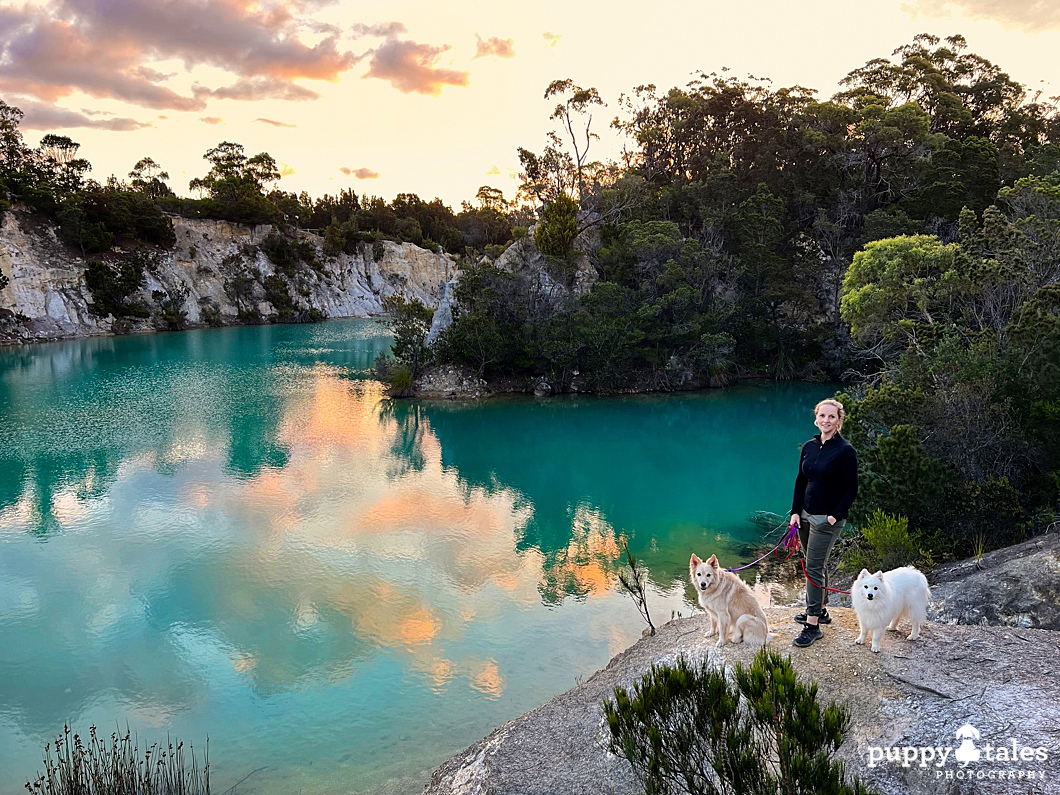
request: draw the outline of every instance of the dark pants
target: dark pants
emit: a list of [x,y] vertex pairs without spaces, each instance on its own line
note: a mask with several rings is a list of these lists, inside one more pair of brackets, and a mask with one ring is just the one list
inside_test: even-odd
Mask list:
[[834,526],[829,524],[825,515],[812,515],[803,511],[800,516],[800,522],[798,531],[799,543],[803,552],[806,571],[811,582],[807,581],[806,612],[808,616],[820,616],[824,605],[828,602],[827,590],[828,580],[825,564],[829,555],[845,524],[845,520],[838,520]]

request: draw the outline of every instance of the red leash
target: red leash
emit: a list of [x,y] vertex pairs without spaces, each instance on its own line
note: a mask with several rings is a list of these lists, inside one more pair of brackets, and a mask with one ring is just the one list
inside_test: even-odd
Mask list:
[[[811,579],[806,570],[804,559],[800,555],[800,563],[806,580],[821,590],[822,587]],[[844,591],[836,588],[828,587],[824,587],[822,589],[844,595],[850,595],[850,591]]]
[[[780,562],[785,562],[793,556],[798,548],[797,527],[793,524],[781,539],[776,546],[751,563],[738,567],[725,569],[729,572],[735,572],[749,568],[760,562],[770,555],[775,553]],[[790,550],[784,558],[780,558],[780,551],[782,546],[785,549]]]
[[[805,564],[804,558],[800,553],[800,564],[806,580],[817,588],[824,590],[833,592],[844,595],[850,595],[850,592],[835,588],[820,585],[813,580],[808,574]],[[796,534],[795,541],[795,549],[798,550],[798,539]],[[796,527],[794,523],[791,525],[792,531]]]

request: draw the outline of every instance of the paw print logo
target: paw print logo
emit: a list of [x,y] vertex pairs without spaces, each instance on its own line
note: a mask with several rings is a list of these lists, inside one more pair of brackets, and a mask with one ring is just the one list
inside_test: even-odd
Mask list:
[[980,751],[973,742],[980,739],[980,732],[968,722],[959,728],[956,733],[956,739],[961,743],[954,753],[955,760],[962,763],[962,766],[966,766],[970,763],[979,761],[981,756]]

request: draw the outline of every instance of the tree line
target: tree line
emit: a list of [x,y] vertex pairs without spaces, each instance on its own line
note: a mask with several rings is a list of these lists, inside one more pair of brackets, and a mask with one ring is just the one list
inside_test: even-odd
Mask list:
[[550,261],[560,264],[581,256],[573,241],[588,226],[598,227],[599,244],[588,256],[597,278],[588,293],[543,296],[535,276],[479,263],[465,268],[456,292],[454,323],[429,353],[437,360],[469,365],[485,377],[547,378],[554,389],[677,389],[754,377],[845,380],[849,433],[861,455],[863,488],[854,519],[864,524],[873,513],[907,518],[905,544],[929,558],[972,554],[1015,541],[1057,522],[1060,494],[1060,119],[1055,101],[1033,95],[988,60],[968,51],[964,38],[921,35],[886,58],[876,58],[844,77],[841,91],[825,102],[801,86],[774,89],[765,81],[704,74],[665,93],[644,85],[621,98],[613,126],[627,136],[622,163],[601,163],[590,159],[593,116],[604,104],[595,90],[556,80],[545,94],[558,99],[555,129],[542,152],[520,149],[524,194],[542,208],[533,237]]
[[281,175],[276,160],[266,152],[248,155],[241,143],[222,142],[202,155],[209,167],[205,175],[191,180],[188,188],[196,197],[180,197],[169,184],[170,176],[151,156],[139,159],[125,178],[112,176],[102,183],[87,177],[92,165],[79,155],[80,145],[67,136],[46,134],[37,147],[27,146],[19,127],[24,112],[0,100],[0,210],[8,208],[11,198],[57,223],[62,239],[86,255],[106,252],[119,240],[169,247],[175,240],[167,213],[253,224],[273,224],[291,231],[305,228],[324,235],[324,255],[351,254],[358,244],[392,239],[462,256],[467,251],[494,253],[526,229],[530,216],[504,199],[502,191],[486,186],[457,212],[436,198],[429,202],[412,193],[401,193],[391,202],[346,190],[314,199],[306,192],[295,194],[276,187]]

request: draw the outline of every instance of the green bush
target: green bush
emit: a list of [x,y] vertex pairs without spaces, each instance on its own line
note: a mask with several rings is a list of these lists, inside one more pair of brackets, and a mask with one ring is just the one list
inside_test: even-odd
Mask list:
[[840,569],[855,573],[866,567],[869,571],[888,570],[907,565],[931,566],[932,562],[930,554],[921,549],[919,537],[910,531],[908,519],[903,516],[892,516],[878,509],[869,515],[861,531],[860,538],[843,553],[840,562]]
[[561,195],[542,210],[540,220],[534,232],[535,243],[543,255],[557,257],[565,257],[571,250],[578,232],[577,225],[578,205],[566,195]]
[[181,330],[186,326],[187,314],[183,307],[189,295],[190,291],[186,284],[182,282],[180,287],[169,290],[152,290],[152,297],[158,305],[159,310],[157,320],[159,327],[168,330]]
[[275,266],[277,272],[289,278],[295,275],[301,263],[318,271],[322,267],[316,257],[316,248],[307,240],[291,240],[275,233],[269,235],[261,244],[261,249]]
[[206,298],[200,299],[200,317],[202,322],[212,327],[218,327],[223,325],[223,317],[220,308],[212,299]]
[[277,316],[280,321],[290,321],[294,319],[296,307],[290,294],[288,282],[280,274],[273,274],[264,278],[262,282],[266,300],[273,305],[277,312]]
[[397,361],[409,368],[413,377],[420,375],[423,367],[431,361],[432,352],[425,342],[430,331],[435,310],[427,307],[417,299],[408,300],[396,293],[383,299],[382,306],[390,317],[390,327],[395,339],[391,349]]
[[408,397],[413,395],[413,374],[410,368],[402,364],[398,364],[391,368],[388,375],[389,394],[394,397]]
[[610,750],[628,759],[648,795],[742,795],[813,794],[860,795],[867,792],[858,778],[848,785],[842,763],[832,758],[843,742],[848,723],[847,712],[834,701],[823,707],[817,702],[817,684],[806,685],[797,679],[789,658],[763,647],[749,668],[737,664],[732,679],[705,660],[695,665],[680,657],[674,666],[654,666],[630,691],[616,687],[613,701],[604,702],[604,711],[610,733]]
[[146,262],[144,258],[134,256],[115,264],[111,264],[97,260],[89,261],[85,271],[85,281],[93,299],[92,312],[100,316],[113,315],[117,317],[148,317],[150,313],[140,303],[130,303],[127,299],[143,285]]

